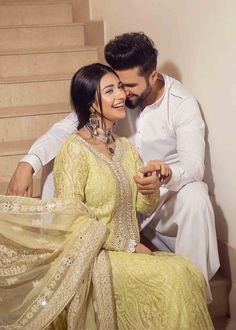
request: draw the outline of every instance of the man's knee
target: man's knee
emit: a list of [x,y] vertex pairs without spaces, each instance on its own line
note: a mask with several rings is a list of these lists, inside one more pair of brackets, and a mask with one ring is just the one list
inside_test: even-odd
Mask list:
[[181,188],[181,189],[177,194],[176,199],[177,197],[177,202],[183,203],[183,206],[193,208],[198,208],[204,207],[210,203],[210,201],[208,193],[208,189],[206,184],[202,182],[193,182],[188,184]]
[[188,223],[187,227],[192,227],[196,229],[200,227],[205,228],[210,223],[214,224],[214,214],[212,206],[209,198],[207,186],[204,182],[194,182],[186,185],[179,191],[169,198],[155,214],[152,221],[149,225],[153,230],[155,229],[162,234],[169,236],[176,236],[179,227],[186,227],[186,223]]
[[[206,184],[202,182],[196,182],[185,185],[178,193],[177,196],[177,203],[179,207],[183,209],[185,216],[182,217],[182,219],[188,219],[188,222],[192,222],[196,225],[206,226],[210,223],[214,224],[215,221],[213,208],[208,194],[208,189]],[[179,225],[181,220],[177,221]]]

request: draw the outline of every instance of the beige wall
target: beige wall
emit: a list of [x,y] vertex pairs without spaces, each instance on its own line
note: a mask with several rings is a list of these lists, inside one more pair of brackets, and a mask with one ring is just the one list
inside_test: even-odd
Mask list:
[[232,247],[236,248],[236,110],[236,0],[118,0],[90,0],[90,13],[92,19],[105,19],[105,25],[106,41],[118,34],[125,32],[138,31],[143,31],[151,37],[159,48],[160,55],[159,60],[159,68],[181,80],[187,89],[195,95],[200,104],[208,127],[206,165],[206,180],[209,184],[210,192],[215,200],[215,207],[217,222],[218,237],[222,240],[229,242]]

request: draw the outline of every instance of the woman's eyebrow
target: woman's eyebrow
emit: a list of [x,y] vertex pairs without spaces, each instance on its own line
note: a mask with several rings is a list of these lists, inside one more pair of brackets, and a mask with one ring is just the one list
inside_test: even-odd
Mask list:
[[114,84],[111,84],[106,86],[101,90],[103,90],[110,87],[114,87]]

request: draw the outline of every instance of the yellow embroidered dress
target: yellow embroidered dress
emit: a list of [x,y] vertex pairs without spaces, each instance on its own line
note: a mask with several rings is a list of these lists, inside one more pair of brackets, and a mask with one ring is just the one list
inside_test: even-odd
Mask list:
[[139,240],[139,232],[136,217],[137,211],[148,215],[156,206],[158,195],[146,197],[138,193],[133,179],[141,165],[138,155],[125,138],[117,139],[115,154],[112,160],[94,150],[91,145],[74,134],[64,144],[55,162],[54,175],[55,180],[56,198],[50,201],[44,201],[19,197],[0,196],[0,330],[79,329],[91,330],[98,329],[106,330],[121,329],[205,330],[213,329],[205,301],[205,285],[203,275],[185,259],[174,254],[158,253],[154,256],[126,252],[131,240]]
[[[184,258],[170,254],[161,253],[154,256],[126,253],[130,238],[139,241],[139,233],[136,214],[138,212],[149,215],[157,207],[158,196],[144,196],[138,192],[133,177],[142,165],[138,154],[125,138],[117,139],[115,155],[112,160],[97,151],[81,137],[74,135],[64,144],[55,162],[54,172],[56,197],[74,197],[85,203],[91,212],[95,215],[97,220],[105,225],[108,229],[106,241],[103,247],[108,253],[112,276],[110,293],[106,292],[107,297],[113,295],[115,314],[118,329],[161,329],[165,330],[178,329],[205,330],[213,328],[207,310],[205,299],[205,285],[203,275]],[[97,296],[96,308],[102,303]],[[108,299],[108,305],[112,304]],[[107,305],[102,307],[109,309]]]

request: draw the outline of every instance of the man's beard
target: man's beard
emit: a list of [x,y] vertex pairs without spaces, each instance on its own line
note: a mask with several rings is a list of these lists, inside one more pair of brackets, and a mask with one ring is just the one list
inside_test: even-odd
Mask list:
[[128,108],[133,109],[141,105],[143,102],[147,97],[151,93],[152,89],[149,83],[148,83],[146,88],[140,95],[134,94],[130,94],[135,97],[134,100],[127,98],[125,103]]

